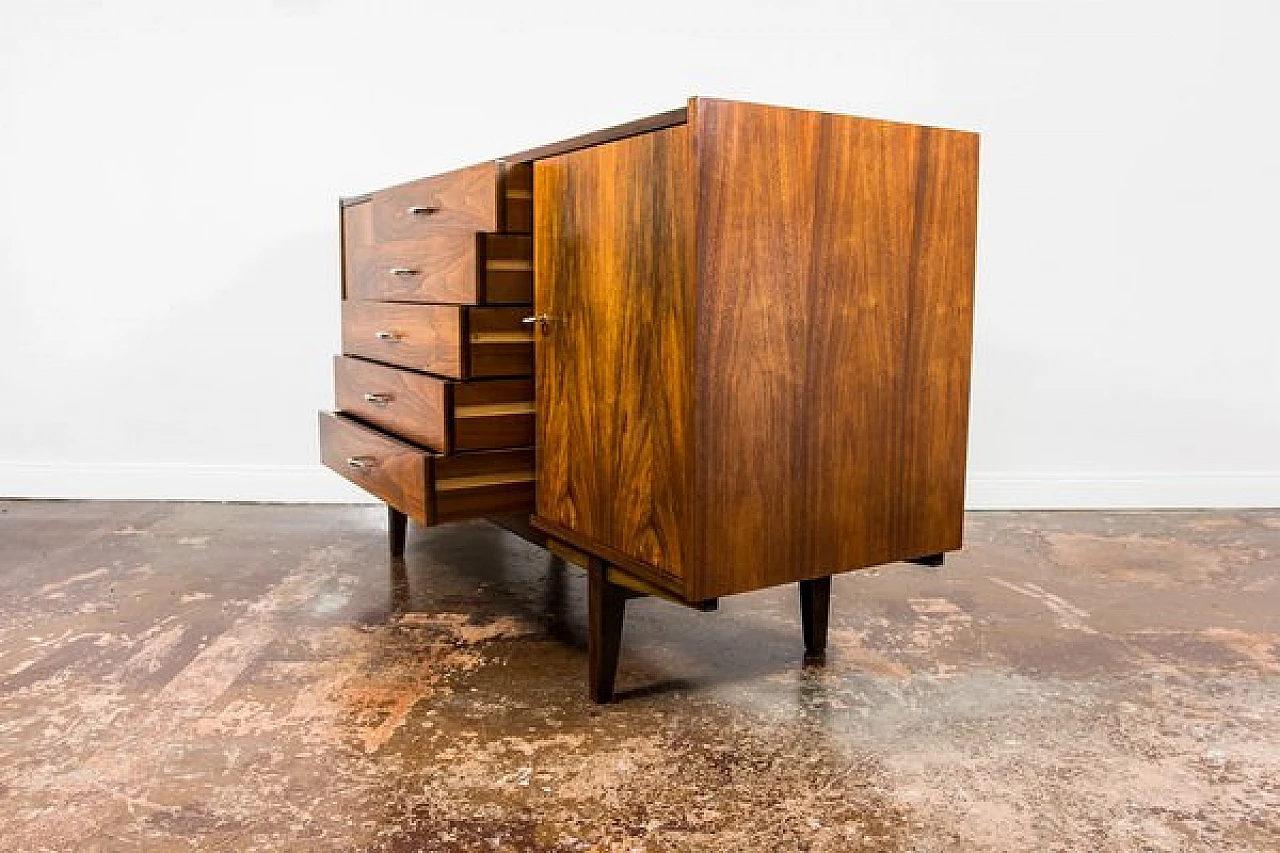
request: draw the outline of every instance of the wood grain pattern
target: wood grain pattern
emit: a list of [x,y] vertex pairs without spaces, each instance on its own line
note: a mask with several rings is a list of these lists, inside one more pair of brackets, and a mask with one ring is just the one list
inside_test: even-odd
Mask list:
[[717,596],[957,548],[961,540],[976,217],[977,137],[968,133],[699,98],[691,104],[690,122],[699,138],[698,213],[696,560],[702,570],[690,588],[695,597]]
[[[453,378],[467,378],[464,318],[465,309],[458,306],[346,301],[342,307],[342,337],[344,354],[358,356]],[[379,338],[379,333],[389,333],[395,337],[389,339]]]
[[[956,131],[711,99],[691,99],[688,108],[521,153],[512,158],[378,193],[343,210],[346,295],[406,304],[349,303],[344,308],[344,351],[453,378],[525,376],[534,368],[530,333],[519,322],[536,278],[538,311],[552,317],[537,351],[538,524],[542,529],[690,601],[953,550],[961,541],[976,226],[977,136]],[[527,399],[488,397],[463,385],[447,385],[455,410],[445,426],[454,450],[528,439]],[[495,497],[478,491],[512,484],[454,477],[461,499],[450,512],[467,512]],[[447,215],[407,215],[408,203],[433,204]],[[372,338],[377,329],[410,332],[395,343]],[[439,299],[468,303],[472,308],[407,303]],[[420,271],[395,277],[391,265]]]
[[[532,526],[549,537],[572,546],[580,551],[598,556],[610,564],[622,568],[631,574],[667,591],[689,603],[685,598],[685,584],[684,579],[658,569],[653,565],[630,556],[596,538],[586,536],[573,529],[554,522],[542,515],[536,514],[529,519]],[[542,487],[542,482],[539,478],[539,491]]]
[[[353,290],[357,277],[357,260],[361,248],[373,245],[371,207],[366,201],[361,203],[351,204],[344,203],[340,210],[340,219],[342,298],[347,299],[353,297]],[[359,267],[363,267],[366,261],[361,257]]]
[[[371,427],[345,417],[323,412],[319,413],[321,454],[324,464],[408,516],[425,525],[495,514],[532,510],[534,503],[534,456],[532,448],[485,451],[444,456],[430,454]],[[357,460],[365,467],[353,467],[349,460]]]
[[[380,242],[420,239],[443,228],[495,232],[501,229],[500,184],[502,167],[499,162],[491,161],[406,183],[372,193],[370,204],[374,239]],[[412,207],[426,208],[421,213],[409,212]]]
[[529,376],[533,368],[533,335],[521,321],[528,308],[440,305],[382,302],[346,301],[342,305],[343,353],[455,379]]
[[[322,411],[319,415],[319,435],[322,460],[326,466],[382,500],[395,509],[424,524],[431,523],[431,511],[428,503],[429,457],[423,451],[346,419]],[[350,460],[355,460],[368,467],[353,467]]]
[[[450,436],[451,404],[451,382],[436,377],[349,357],[339,356],[334,358],[335,397],[337,406],[341,411],[424,447],[443,453],[453,450]],[[379,398],[370,401],[367,395]]]
[[490,304],[529,304],[532,300],[532,243],[529,235],[489,234],[454,228],[421,229],[417,237],[387,241],[375,239],[373,204],[360,204],[343,209],[343,263],[346,297],[356,299],[435,303]]
[[[499,169],[499,203],[498,214],[499,230],[508,233],[527,233],[532,230],[532,173],[531,162],[496,161]],[[374,200],[376,193],[365,193],[340,198],[340,209],[368,203]],[[460,227],[474,227],[464,225]]]
[[677,126],[539,161],[535,165],[535,266],[537,310],[550,316],[549,328],[541,336],[537,354],[538,412],[538,517],[677,578],[688,569],[691,463],[693,304],[693,188],[690,139],[686,126]]

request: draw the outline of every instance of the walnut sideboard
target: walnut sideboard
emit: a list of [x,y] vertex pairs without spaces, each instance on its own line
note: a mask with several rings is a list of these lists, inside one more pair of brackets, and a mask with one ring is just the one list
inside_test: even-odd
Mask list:
[[426,526],[465,518],[522,515],[530,535],[589,573],[589,694],[598,702],[612,699],[626,599],[651,594],[712,610],[718,597],[798,582],[806,654],[819,658],[825,647],[831,575],[900,560],[940,565],[945,553],[961,547],[976,237],[978,137],[969,132],[709,98],[691,98],[682,109],[341,202],[343,354],[334,360],[337,414],[320,413],[323,462],[388,504],[392,556],[404,554],[407,518]]

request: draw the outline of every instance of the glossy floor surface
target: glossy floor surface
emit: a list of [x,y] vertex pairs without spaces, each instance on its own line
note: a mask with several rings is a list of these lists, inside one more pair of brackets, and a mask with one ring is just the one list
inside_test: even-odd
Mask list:
[[6,850],[767,851],[952,850],[1280,850],[1280,511],[1177,513],[987,513],[969,517],[966,549],[940,570],[899,564],[839,577],[834,584],[830,655],[824,667],[803,667],[795,587],[726,599],[717,613],[698,613],[650,599],[628,604],[618,704],[600,709],[585,702],[584,577],[536,547],[482,521],[412,534],[405,564],[390,566],[381,512],[366,507],[0,502],[0,847]]

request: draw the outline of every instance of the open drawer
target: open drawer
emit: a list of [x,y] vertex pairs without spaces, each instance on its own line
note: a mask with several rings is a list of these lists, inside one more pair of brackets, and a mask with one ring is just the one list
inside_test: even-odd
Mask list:
[[446,455],[434,454],[347,417],[321,412],[318,419],[322,460],[331,469],[421,524],[429,525],[473,517],[532,510],[534,505],[534,452],[532,448],[482,451]]
[[489,379],[461,382],[340,355],[334,361],[336,407],[373,426],[439,453],[524,447],[534,444],[534,386],[531,378]]

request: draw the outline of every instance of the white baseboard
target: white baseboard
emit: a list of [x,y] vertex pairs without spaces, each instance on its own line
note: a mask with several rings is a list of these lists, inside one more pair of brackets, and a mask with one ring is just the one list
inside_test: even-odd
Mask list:
[[[0,497],[72,499],[171,500],[301,503],[371,503],[369,495],[319,465],[202,465],[118,463],[44,463],[0,462]],[[1280,473],[1169,474],[1165,473],[1100,474],[1033,474],[973,472],[969,479],[966,505],[971,509],[1110,509],[1280,507]]]
[[0,497],[74,499],[222,501],[280,503],[369,503],[375,501],[368,494],[320,465],[211,465],[120,463],[38,463],[0,462]]

